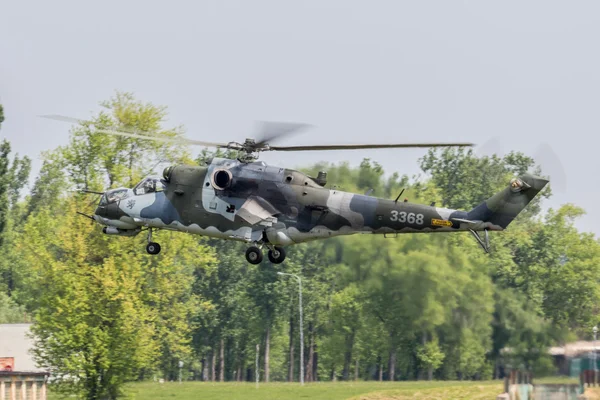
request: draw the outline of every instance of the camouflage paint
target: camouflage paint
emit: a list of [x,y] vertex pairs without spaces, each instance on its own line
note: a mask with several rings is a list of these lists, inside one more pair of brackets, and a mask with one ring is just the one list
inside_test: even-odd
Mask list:
[[[387,234],[423,232],[441,232],[503,230],[547,184],[547,180],[527,174],[512,180],[506,188],[470,211],[461,211],[390,200],[325,188],[310,177],[298,171],[266,165],[262,162],[245,163],[235,160],[214,158],[207,166],[178,166],[167,169],[163,180],[164,190],[150,193],[138,194],[132,189],[120,189],[123,198],[112,202],[105,201],[112,191],[105,195],[94,216],[95,220],[104,225],[120,229],[135,230],[145,227],[173,230],[226,239],[260,243],[267,241],[274,245],[288,245],[322,238],[360,233]],[[218,186],[228,180],[228,184]]]

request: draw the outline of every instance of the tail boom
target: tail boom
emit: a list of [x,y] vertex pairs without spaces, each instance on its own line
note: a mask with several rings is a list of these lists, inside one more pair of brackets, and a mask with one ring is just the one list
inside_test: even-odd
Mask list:
[[528,174],[525,174],[517,178],[512,179],[508,187],[493,196],[467,213],[467,219],[473,221],[480,221],[485,229],[494,230],[501,230],[505,229],[548,183],[546,179]]

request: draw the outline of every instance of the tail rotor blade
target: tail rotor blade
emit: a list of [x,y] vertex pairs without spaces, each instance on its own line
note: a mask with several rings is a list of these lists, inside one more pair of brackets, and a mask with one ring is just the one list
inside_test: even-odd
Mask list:
[[476,154],[480,157],[491,157],[495,155],[500,158],[501,158],[505,155],[503,147],[500,140],[498,136],[493,137],[485,142],[475,150]]
[[546,143],[542,143],[538,148],[535,154],[534,159],[536,163],[541,169],[542,174],[548,176],[550,181],[550,185],[554,193],[558,193],[562,194],[566,193],[567,183],[566,175],[562,164],[558,156],[550,145]]
[[[551,146],[547,143],[542,143],[537,148],[533,156],[534,164],[541,169],[542,175],[549,177],[550,182],[549,184],[554,193],[566,193],[566,175],[561,162],[558,156]],[[501,157],[506,156],[500,137],[495,136],[488,140],[476,149],[476,154],[480,157],[491,157],[494,155]]]

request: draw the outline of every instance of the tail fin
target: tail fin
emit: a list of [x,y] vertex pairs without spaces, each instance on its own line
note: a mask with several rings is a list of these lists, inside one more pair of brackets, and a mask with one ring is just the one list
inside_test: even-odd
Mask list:
[[528,174],[525,174],[517,178],[512,179],[507,187],[487,200],[468,212],[468,219],[471,220],[487,222],[492,225],[490,229],[505,229],[516,217],[548,183],[546,179]]

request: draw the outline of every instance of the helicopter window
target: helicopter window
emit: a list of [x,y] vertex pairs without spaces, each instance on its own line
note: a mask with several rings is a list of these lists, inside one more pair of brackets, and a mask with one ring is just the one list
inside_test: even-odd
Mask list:
[[106,193],[106,203],[111,203],[124,199],[128,197],[128,189],[117,189]]
[[136,185],[134,189],[135,194],[138,195],[157,192],[164,190],[164,182],[157,178],[146,178]]

